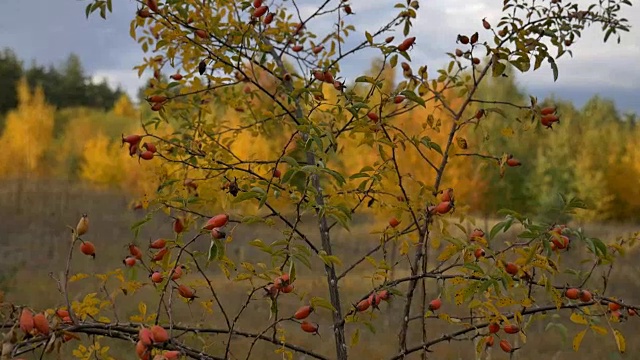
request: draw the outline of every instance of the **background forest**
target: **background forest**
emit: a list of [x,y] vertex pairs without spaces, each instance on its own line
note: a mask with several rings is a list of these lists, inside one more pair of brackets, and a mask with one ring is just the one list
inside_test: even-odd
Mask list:
[[[446,182],[455,188],[458,202],[473,209],[479,217],[493,216],[498,209],[509,208],[528,215],[545,217],[561,202],[558,194],[580,197],[590,208],[576,213],[573,220],[626,222],[634,219],[640,208],[640,187],[635,185],[640,175],[640,149],[635,145],[640,135],[635,114],[619,114],[613,100],[594,96],[582,108],[578,108],[560,97],[537,100],[557,107],[562,120],[550,130],[534,126],[526,119],[518,119],[518,110],[489,114],[489,120],[464,134],[468,149],[457,148]],[[159,184],[139,180],[153,169],[153,164],[137,164],[121,148],[120,134],[141,131],[140,118],[148,118],[153,114],[144,101],[143,91],[135,102],[119,89],[113,90],[105,83],[92,85],[79,59],[73,55],[60,67],[32,65],[28,68],[9,48],[0,52],[0,128],[3,150],[0,154],[0,178],[59,179],[87,182],[93,185],[125,190],[135,199]],[[481,90],[527,107],[530,101],[524,89],[520,89],[512,76],[487,83]],[[260,146],[268,146],[274,139],[241,136],[233,143],[238,153],[246,156]],[[438,122],[438,109],[416,109],[403,115],[403,120],[415,126],[424,126],[425,120]],[[504,153],[511,153],[523,163],[521,167],[509,170],[509,175],[501,179],[496,160],[487,157],[499,157]],[[347,163],[342,164],[348,173],[355,173],[362,167],[357,163],[367,154],[359,154]],[[243,115],[244,109],[238,108],[231,111],[221,110],[231,125]],[[395,80],[395,74],[389,70],[384,79],[391,86]],[[472,156],[472,161],[461,161],[464,154],[479,154],[486,157]],[[478,108],[491,108],[493,104],[473,104]],[[280,132],[272,128],[274,137]],[[329,88],[324,95],[332,96]]]

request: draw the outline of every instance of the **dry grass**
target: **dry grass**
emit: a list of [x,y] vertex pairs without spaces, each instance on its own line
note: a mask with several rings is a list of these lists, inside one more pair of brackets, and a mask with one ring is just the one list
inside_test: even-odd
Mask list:
[[[40,308],[59,306],[64,303],[48,273],[57,273],[64,268],[70,237],[66,225],[73,225],[84,211],[91,216],[91,232],[87,238],[96,244],[99,253],[95,261],[78,255],[73,262],[73,271],[87,273],[99,273],[118,267],[126,252],[125,246],[133,239],[130,225],[144,215],[126,209],[129,199],[122,192],[98,190],[82,185],[52,181],[0,183],[0,251],[4,255],[0,267],[0,288],[6,289],[8,301]],[[566,312],[560,320],[547,313],[546,321],[535,322],[527,331],[528,340],[524,350],[515,353],[514,359],[562,359],[574,355],[571,349],[571,339],[582,327],[566,322]],[[403,301],[399,298],[384,305],[371,321],[378,331],[373,335],[363,325],[347,325],[348,336],[360,328],[360,343],[350,351],[354,359],[383,359],[396,352],[396,334]],[[579,352],[580,359],[640,359],[640,347],[634,341],[640,319],[632,319],[620,326],[627,339],[627,355],[617,355],[612,336],[603,337],[588,333]],[[242,226],[236,232],[227,250],[233,260],[269,261],[265,255],[244,244],[257,237],[272,242],[278,234],[275,230],[256,226]],[[308,347],[333,359],[334,353],[328,313],[321,311],[314,315],[321,326],[321,337],[302,334],[294,323],[286,324],[288,341]],[[364,219],[350,233],[342,232],[335,237],[337,253],[350,255],[342,258],[346,264],[362,254],[377,241],[375,236],[369,235],[371,225]],[[630,301],[640,298],[640,285],[637,280],[634,253],[626,257],[614,270],[609,291]],[[228,312],[235,315],[250,289],[249,283],[230,283],[216,266],[211,265],[208,270]],[[198,303],[189,305],[174,298],[175,321],[186,323],[195,323],[203,326],[223,328],[223,319],[217,308],[211,315]],[[129,297],[120,293],[116,312],[121,322],[137,313],[138,303],[142,301],[149,305],[149,312],[155,311],[157,304],[157,291],[149,286]],[[344,308],[370,290],[371,284],[365,277],[370,273],[371,267],[363,264],[354,275],[345,279],[342,285]],[[251,302],[238,326],[240,330],[261,332],[268,322],[269,311],[267,300],[258,299]],[[473,359],[473,345],[467,342],[439,343],[430,359]],[[298,296],[308,292],[312,295],[326,297],[325,278],[299,268],[299,278],[296,282]],[[140,240],[171,236],[171,223],[159,215],[140,234]],[[634,228],[622,225],[586,226],[591,235],[608,239]],[[95,279],[88,278],[72,284],[72,290],[78,300],[88,292],[99,291]],[[133,344],[112,341],[112,356],[118,359],[132,359]],[[279,359],[271,345],[258,344],[251,359]],[[292,295],[283,298],[280,304],[281,312],[293,312],[299,304],[299,297]],[[569,330],[566,341],[556,330],[544,331],[548,320],[564,323]],[[249,342],[238,338],[232,349],[233,357],[244,359]],[[452,328],[439,320],[431,320],[430,336],[435,337]],[[218,354],[226,339],[226,335],[209,338],[205,344]],[[460,315],[464,310],[446,301],[442,311]],[[569,261],[577,265],[581,256],[580,248],[569,252]],[[508,359],[497,347],[493,352],[491,359]],[[206,251],[209,242],[205,240],[194,246],[201,251]],[[436,284],[432,282],[428,297],[437,296]],[[314,229],[313,218],[305,222],[305,230]],[[323,274],[322,265],[316,262],[312,271]],[[116,284],[109,282],[107,291],[117,291]],[[410,341],[417,340],[418,330],[414,329]],[[141,271],[137,275],[143,282],[147,275]],[[68,350],[62,358],[70,358]],[[420,358],[416,354],[409,359]],[[295,359],[304,359],[296,354]]]

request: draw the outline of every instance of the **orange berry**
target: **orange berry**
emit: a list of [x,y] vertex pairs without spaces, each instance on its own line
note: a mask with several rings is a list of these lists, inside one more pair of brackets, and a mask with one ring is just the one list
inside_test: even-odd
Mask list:
[[269,25],[273,20],[275,16],[275,13],[268,13],[266,17],[264,18],[263,22],[265,25]]
[[367,300],[369,299],[363,299],[365,300],[361,300],[357,305],[356,303],[355,307],[358,312],[363,312],[370,308],[371,303]]
[[150,329],[153,336],[153,338],[154,342],[159,343],[163,343],[168,341],[169,340],[169,336],[167,330],[162,327],[158,325],[153,325]]
[[264,5],[261,6],[256,8],[253,13],[253,17],[255,18],[259,18],[266,14],[268,10],[268,6]]
[[393,227],[391,228],[396,228],[400,223],[400,221],[396,218],[394,217],[389,220],[389,226]]
[[488,347],[492,347],[494,344],[494,337],[492,336],[488,336],[485,341],[486,346]]
[[138,336],[139,342],[143,344],[144,345],[148,346],[152,345],[154,341],[153,336],[153,334],[150,329],[149,329],[145,327],[141,327],[139,331]]
[[194,300],[192,299],[197,298],[197,296],[195,296],[195,292],[191,289],[184,285],[179,285],[178,288],[177,288],[180,295],[181,296],[189,300]]
[[140,260],[142,259],[142,251],[135,245],[134,244],[130,244],[129,247],[130,254],[137,259]]
[[136,264],[136,258],[132,256],[127,256],[123,261],[124,264],[128,267],[134,267]]
[[470,241],[473,241],[484,237],[485,235],[484,231],[480,229],[477,228],[473,230],[470,235]]
[[453,199],[453,190],[452,188],[448,188],[441,191],[442,194],[441,199],[442,202],[451,202]]
[[511,325],[505,325],[503,329],[507,334],[515,334],[519,332],[520,330],[520,329],[517,325],[513,324],[509,324]]
[[35,328],[39,333],[43,335],[48,336],[50,331],[50,327],[48,321],[43,313],[39,313],[34,316],[33,317],[33,323]]
[[162,261],[167,254],[168,253],[168,249],[166,248],[162,248],[164,249],[161,249],[152,256],[151,260],[155,262]]
[[196,31],[195,29],[195,35],[199,37],[199,38],[206,39],[208,36],[207,32],[205,30],[201,29],[197,29]]
[[589,302],[593,300],[592,295],[589,291],[585,290],[582,290],[580,293],[580,297],[579,297],[582,302]]
[[565,291],[565,297],[572,300],[577,300],[580,296],[580,290],[576,288],[570,288]]
[[432,300],[429,304],[428,308],[432,311],[435,311],[441,308],[442,302],[440,298],[439,298]]
[[147,0],[146,3],[149,8],[150,9],[155,12],[159,12],[159,7],[158,9],[157,1],[155,0]]
[[82,253],[95,259],[95,247],[91,242],[87,241],[86,241],[81,244],[80,249]]
[[499,332],[500,328],[500,325],[498,323],[494,322],[493,322],[488,325],[488,329],[490,333],[495,333]]
[[182,233],[185,229],[184,226],[184,222],[182,218],[176,218],[173,223],[173,228],[174,232],[178,233]]
[[156,103],[160,103],[164,102],[168,99],[167,96],[159,95],[153,95],[148,98],[148,101],[151,102]]
[[315,310],[309,305],[305,305],[300,308],[295,312],[294,317],[296,319],[301,320],[306,318]]
[[153,283],[158,283],[162,282],[164,278],[163,277],[162,273],[158,271],[154,271],[150,276],[151,279]]
[[508,166],[513,167],[521,166],[521,162],[517,159],[513,158],[508,158],[506,162]]
[[541,115],[545,116],[546,115],[550,115],[554,113],[555,113],[556,109],[555,107],[546,107],[541,109]]
[[180,278],[182,276],[184,267],[183,265],[179,266],[178,266],[174,269],[173,270],[171,277],[172,280],[176,280]]
[[143,143],[142,147],[149,151],[153,153],[155,153],[157,152],[157,148],[154,143],[150,143],[152,142],[146,143],[147,142]]
[[138,341],[136,344],[136,354],[138,355],[139,359],[145,360],[149,360],[151,352],[147,345],[145,345],[142,341]]
[[214,216],[208,220],[203,229],[210,230],[214,228],[220,228],[224,226],[228,223],[229,217],[228,215],[223,213],[224,214],[219,214]]
[[314,323],[311,323],[306,321],[302,321],[300,325],[302,330],[305,332],[310,333],[317,334],[318,332],[319,327],[318,324]]
[[616,311],[620,310],[621,306],[618,304],[613,302],[609,302],[608,305],[608,309],[613,312]]
[[397,47],[399,51],[407,51],[410,47],[414,45],[416,38],[417,37],[411,37],[406,39]]
[[452,210],[452,203],[449,201],[444,201],[437,205],[434,209],[436,213],[441,214],[445,214]]
[[516,275],[517,274],[519,270],[519,266],[517,264],[513,263],[510,262],[510,263],[505,264],[505,270],[508,274],[512,275]]
[[502,339],[499,344],[501,349],[505,352],[510,353],[512,352],[512,347],[510,343],[506,340]]
[[154,249],[161,249],[165,247],[166,245],[166,240],[164,239],[157,239],[149,244],[149,248]]

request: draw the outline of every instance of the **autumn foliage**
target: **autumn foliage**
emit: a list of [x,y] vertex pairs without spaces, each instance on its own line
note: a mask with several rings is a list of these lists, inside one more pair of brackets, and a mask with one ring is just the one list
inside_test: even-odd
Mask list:
[[[140,359],[294,358],[295,352],[317,359],[355,359],[364,332],[376,337],[376,328],[395,333],[393,351],[377,355],[395,359],[427,354],[456,340],[466,342],[480,358],[493,350],[512,354],[527,350],[527,328],[547,320],[539,315],[553,311],[579,325],[571,345],[577,351],[587,330],[612,337],[619,352],[624,353],[627,345],[618,324],[639,310],[631,298],[623,302],[606,286],[612,265],[635,241],[634,235],[608,242],[586,234],[581,227],[564,225],[570,218],[589,220],[597,214],[624,217],[614,204],[620,186],[586,158],[567,171],[565,164],[553,162],[571,153],[567,143],[584,141],[590,134],[563,142],[582,126],[573,117],[579,112],[560,102],[540,102],[510,89],[512,71],[534,71],[544,64],[558,77],[556,61],[589,23],[603,27],[606,38],[628,29],[626,22],[612,17],[626,1],[584,8],[555,1],[539,3],[525,12],[522,0],[507,0],[500,19],[478,19],[476,32],[451,39],[450,64],[436,73],[411,60],[411,52],[429,39],[411,32],[419,1],[400,3],[383,25],[350,48],[343,38],[357,31],[349,19],[359,16],[355,3],[323,0],[303,19],[290,2],[164,1],[146,0],[132,17],[131,34],[147,54],[136,71],[154,73],[144,92],[145,102],[135,111],[123,98],[112,112],[124,118],[143,112],[141,124],[82,136],[92,123],[78,121],[63,130],[77,141],[66,143],[64,150],[80,159],[80,176],[92,183],[122,186],[138,197],[132,208],[143,213],[120,257],[111,259],[115,270],[93,276],[101,283],[94,293],[71,295],[68,284],[91,276],[72,272],[76,262],[100,258],[105,245],[90,228],[101,216],[89,214],[72,228],[67,268],[56,281],[62,300],[56,309],[32,309],[27,305],[10,311],[10,326],[3,343],[3,356],[8,359],[33,351],[54,352],[70,346],[76,358],[111,357],[101,341],[120,340]],[[19,169],[34,171],[52,146],[52,120],[31,135],[30,111],[52,114],[37,89],[33,96],[23,84],[18,109],[9,114],[5,134],[24,134],[9,149],[20,156]],[[337,238],[350,232],[356,215],[376,218],[364,241],[368,250],[355,254],[338,245]],[[365,48],[380,54],[369,71],[348,80],[340,65]],[[626,161],[630,175],[637,172],[631,145],[619,145],[617,154],[581,147],[579,151],[612,162]],[[147,289],[153,293],[153,302],[137,301],[138,309],[124,321],[117,305],[140,296]],[[138,233],[158,215],[168,225],[147,242]],[[489,229],[475,223],[474,214],[496,213],[501,220]],[[111,1],[91,1],[86,15],[97,12],[104,18],[111,9]],[[261,225],[276,233],[248,239],[242,230]],[[570,268],[565,261],[570,249],[579,249],[581,262]],[[250,247],[260,252],[255,258],[239,259],[235,250]],[[334,24],[316,35],[309,30],[311,24],[324,20]],[[224,296],[233,288],[240,288],[245,298],[239,303]],[[348,280],[367,285],[357,296],[348,291]],[[625,124],[611,120],[607,126],[623,138]],[[29,135],[40,140],[26,156],[22,153]],[[331,351],[312,346],[321,341],[331,341]],[[272,352],[265,356],[254,350],[259,342]],[[191,321],[180,316],[179,306],[189,309]],[[243,323],[251,309],[262,315]],[[539,213],[522,209],[531,202]],[[208,251],[193,250],[205,241]],[[548,175],[528,180],[528,174]],[[206,326],[215,319],[220,327]],[[504,211],[503,202],[515,207]]]

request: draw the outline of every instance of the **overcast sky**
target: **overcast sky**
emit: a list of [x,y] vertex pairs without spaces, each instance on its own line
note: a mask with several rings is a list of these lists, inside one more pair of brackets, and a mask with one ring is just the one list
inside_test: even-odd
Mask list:
[[[143,82],[132,69],[142,58],[143,54],[138,45],[128,34],[130,20],[135,13],[136,5],[133,0],[114,0],[114,13],[105,21],[96,15],[85,20],[84,9],[89,0],[0,0],[0,47],[11,47],[28,65],[32,59],[41,64],[58,64],[66,59],[71,52],[78,54],[87,72],[96,78],[106,78],[113,86],[120,85],[133,96]],[[542,97],[552,94],[575,102],[579,106],[595,94],[614,99],[621,112],[634,111],[640,114],[638,96],[640,88],[640,68],[638,64],[640,57],[640,5],[624,9],[623,16],[631,20],[632,32],[623,34],[621,45],[613,39],[606,44],[602,43],[602,35],[597,26],[585,31],[583,39],[573,46],[574,56],[559,59],[560,77],[554,84],[551,72],[544,63],[542,70],[518,77],[518,83],[533,94]],[[489,22],[497,23],[504,0],[422,0],[412,35],[419,37],[411,55],[415,64],[428,64],[432,70],[449,61],[444,52],[455,50],[456,35],[481,30],[481,19],[486,17]],[[391,16],[397,12],[392,6],[401,0],[350,0],[355,15],[349,18],[358,30],[350,43],[362,39],[365,30],[374,31],[382,25],[386,16]],[[344,76],[351,80],[361,69],[369,67],[372,53],[362,53],[343,65]],[[312,11],[319,0],[299,0],[303,14]],[[323,23],[318,23],[312,30],[322,30]]]

